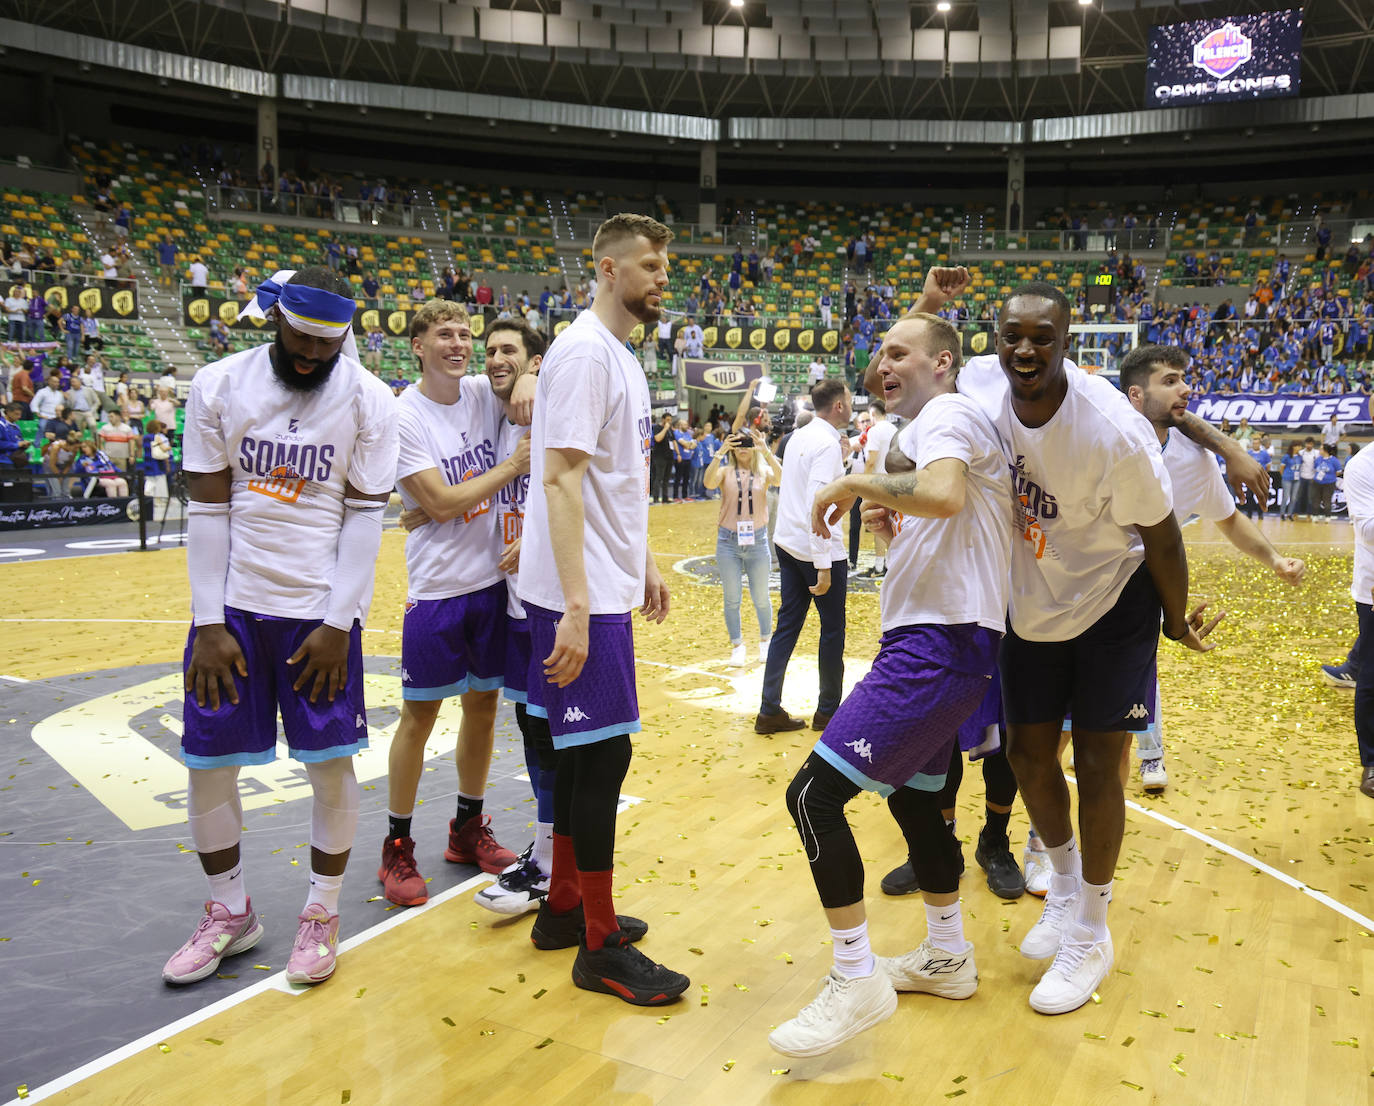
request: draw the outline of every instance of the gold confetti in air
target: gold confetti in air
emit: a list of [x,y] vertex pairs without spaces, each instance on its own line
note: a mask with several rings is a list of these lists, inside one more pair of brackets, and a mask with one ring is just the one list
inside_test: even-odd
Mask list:
[[722,1068],[723,1072],[728,1072],[732,1070],[736,1063],[735,1059],[728,1059],[723,1063]]
[[771,1070],[771,1074],[775,1076],[781,1076],[789,1074],[791,1068],[775,1068]]
[[888,1078],[898,1082],[904,1081],[904,1076],[887,1071],[883,1071],[881,1074],[883,1078]]
[[1345,1040],[1338,1040],[1332,1041],[1332,1045],[1348,1047],[1359,1049],[1359,1042],[1357,1037],[1352,1037]]

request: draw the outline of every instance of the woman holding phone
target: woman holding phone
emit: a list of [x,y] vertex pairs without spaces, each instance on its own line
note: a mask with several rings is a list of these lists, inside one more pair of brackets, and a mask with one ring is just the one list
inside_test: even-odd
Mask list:
[[725,621],[732,647],[730,663],[736,666],[746,664],[746,649],[743,641],[740,616],[744,572],[748,572],[750,593],[759,622],[759,657],[766,660],[772,627],[772,613],[768,587],[771,557],[769,548],[767,490],[781,483],[782,467],[757,430],[739,429],[731,433],[714,456],[703,477],[705,488],[720,490],[716,562],[722,583]]

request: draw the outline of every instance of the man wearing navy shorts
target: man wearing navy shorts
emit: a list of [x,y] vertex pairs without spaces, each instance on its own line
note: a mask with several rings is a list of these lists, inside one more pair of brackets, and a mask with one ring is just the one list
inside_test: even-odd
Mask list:
[[191,385],[183,448],[189,490],[188,559],[194,619],[185,654],[186,689],[182,746],[189,774],[188,822],[210,888],[204,915],[192,937],[168,961],[162,974],[167,983],[186,984],[214,974],[223,957],[251,949],[264,933],[247,895],[240,858],[242,810],[237,783],[240,767],[274,761],[278,711],[292,756],[304,764],[312,787],[310,888],[287,966],[288,981],[318,983],[334,971],[339,927],[338,899],[358,819],[359,790],[350,757],[367,746],[360,633],[369,606],[384,509],[396,477],[396,407],[390,391],[360,365],[350,334],[355,307],[347,279],[319,266],[264,281],[249,312],[275,321],[275,340],[200,369]]
[[[954,999],[970,997],[978,986],[972,946],[965,938],[958,893],[959,851],[942,818],[941,794],[960,728],[983,702],[996,675],[997,654],[1004,627],[1012,525],[1011,485],[1001,446],[989,421],[974,402],[954,391],[961,359],[959,334],[946,320],[915,312],[902,318],[889,330],[879,355],[879,379],[888,409],[912,421],[897,434],[896,446],[916,464],[910,473],[845,475],[815,493],[811,523],[816,534],[827,535],[831,510],[842,519],[856,497],[891,513],[878,524],[890,542],[888,575],[881,597],[883,634],[875,664],[837,709],[786,795],[830,926],[834,963],[816,1000],[769,1035],[773,1049],[793,1057],[824,1053],[895,1012],[897,991],[920,991]],[[915,950],[893,959],[875,958],[870,947],[863,896],[863,864],[843,809],[863,789],[884,795],[906,839],[926,905],[928,936]]]
[[592,306],[554,340],[541,366],[532,428],[530,487],[523,534],[518,591],[529,621],[531,654],[527,691],[529,713],[547,718],[558,759],[555,785],[552,870],[548,895],[540,905],[531,936],[537,948],[579,948],[571,976],[578,987],[616,995],[635,1005],[658,1005],[675,1000],[691,981],[653,961],[633,947],[648,929],[641,920],[616,915],[612,902],[614,840],[619,791],[631,757],[630,734],[640,731],[630,611],[637,607],[654,622],[667,618],[670,595],[648,550],[649,448],[652,431],[650,399],[642,368],[625,344],[636,325],[652,326],[660,317],[672,231],[651,217],[617,214],[602,224],[592,244],[598,289]]
[[[1106,915],[1124,827],[1124,799],[1119,767],[1130,733],[1148,713],[1161,615],[1164,635],[1200,652],[1210,648],[1201,610],[1187,611],[1188,565],[1152,427],[1110,382],[1064,365],[1071,306],[1061,291],[1041,281],[1014,288],[1002,307],[995,339],[1001,372],[961,377],[959,390],[977,400],[996,428],[1010,467],[1018,506],[1011,564],[1010,618],[999,661],[1011,760],[1027,809],[1054,868],[1041,918],[1019,944],[1023,957],[1054,960],[1031,994],[1030,1006],[1043,1014],[1066,1013],[1084,1004],[1106,977],[1115,958]],[[1062,719],[1072,711],[1082,854],[1073,833],[1068,790],[1058,758]]]
[[427,902],[427,886],[415,863],[412,815],[427,742],[444,699],[458,695],[463,708],[455,754],[459,792],[443,858],[452,863],[474,864],[495,875],[516,861],[515,853],[497,843],[482,807],[494,742],[494,722],[504,670],[507,595],[499,563],[502,546],[496,520],[496,499],[502,488],[528,471],[528,450],[522,447],[498,463],[496,439],[504,411],[487,377],[466,373],[474,345],[467,308],[450,300],[430,300],[413,316],[410,327],[412,350],[421,366],[421,380],[400,396],[398,479],[404,506],[421,509],[427,522],[410,530],[406,545],[408,588],[402,645],[402,711],[389,756],[389,823],[378,874],[388,900],[403,906]]

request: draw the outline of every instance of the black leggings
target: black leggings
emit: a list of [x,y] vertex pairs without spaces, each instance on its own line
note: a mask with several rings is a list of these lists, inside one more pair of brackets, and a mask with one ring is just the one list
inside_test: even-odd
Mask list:
[[610,871],[613,867],[616,817],[621,787],[632,755],[629,735],[621,735],[600,741],[559,751],[556,756],[556,780],[554,788],[554,833],[572,837],[578,871],[587,872]]
[[522,736],[527,767],[536,766],[541,776],[547,776],[551,785],[557,765],[557,754],[553,746],[547,718],[529,714],[525,703],[516,703],[515,710],[517,725]]
[[[997,752],[983,758],[982,765],[986,802],[1000,806],[1012,806],[1017,794],[1017,784],[1006,754],[1006,735],[1003,729],[1001,737],[1001,744]],[[941,810],[955,809],[964,770],[964,754],[956,744],[947,774],[945,786],[939,796]]]
[[[863,901],[864,877],[862,860],[843,808],[861,789],[826,761],[814,754],[809,756],[787,789],[787,806],[795,821],[823,907],[830,909],[851,905]],[[903,787],[888,798],[888,806],[906,841],[921,888],[931,893],[940,894],[958,891],[958,847],[945,827],[938,794]]]

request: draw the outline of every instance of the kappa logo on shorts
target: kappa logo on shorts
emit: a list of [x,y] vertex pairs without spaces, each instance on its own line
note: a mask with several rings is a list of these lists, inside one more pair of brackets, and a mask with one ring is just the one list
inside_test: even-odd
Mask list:
[[860,738],[854,741],[845,743],[845,747],[853,749],[856,755],[871,763],[873,759],[872,754],[872,746],[866,739]]
[[1127,712],[1126,717],[1134,719],[1142,719],[1148,717],[1149,713],[1143,704],[1136,704]]
[[407,670],[403,667],[401,672],[401,676],[403,683],[411,683],[411,678]]
[[590,716],[583,712],[579,706],[570,706],[565,711],[563,719],[563,723],[573,723],[590,720]]
[[362,728],[366,726],[365,718],[361,714],[357,714],[356,717],[355,728]]

